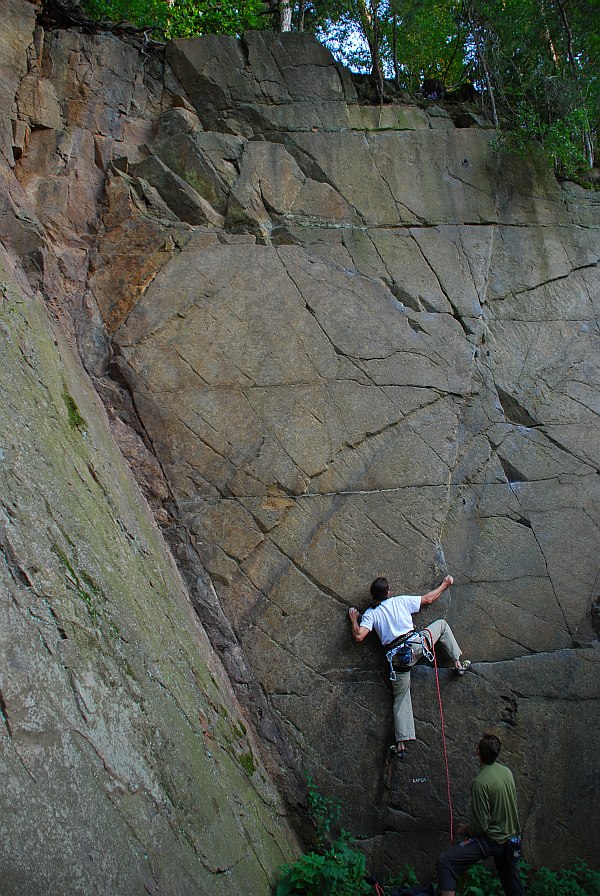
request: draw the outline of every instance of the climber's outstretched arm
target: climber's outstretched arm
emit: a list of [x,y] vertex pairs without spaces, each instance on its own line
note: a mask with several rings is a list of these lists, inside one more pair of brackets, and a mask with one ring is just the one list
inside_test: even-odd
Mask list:
[[445,590],[453,584],[454,580],[452,576],[447,575],[439,587],[421,596],[421,604],[422,606],[430,604],[437,600]]

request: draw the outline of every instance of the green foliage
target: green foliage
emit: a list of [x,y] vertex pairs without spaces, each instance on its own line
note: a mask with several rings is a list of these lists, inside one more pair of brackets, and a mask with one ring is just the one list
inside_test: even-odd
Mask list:
[[475,864],[469,869],[463,881],[462,896],[503,896],[503,891],[496,874],[492,873],[483,864]]
[[113,22],[130,22],[140,27],[147,28],[154,32],[160,32],[164,27],[166,21],[168,6],[163,0],[83,0],[82,5],[84,9],[92,19]]
[[240,763],[246,772],[250,777],[253,775],[256,768],[252,752],[248,752],[240,755],[239,759]]
[[384,27],[385,46],[384,55],[390,65],[394,68],[394,60],[400,86],[412,92],[417,92],[425,80],[435,79],[445,87],[450,87],[461,80],[464,64],[466,31],[459,21],[460,0],[392,0],[390,9],[391,17]]
[[276,896],[369,896],[373,889],[365,882],[366,862],[364,854],[353,847],[350,836],[344,831],[339,838],[324,853],[312,852],[304,855],[295,864],[282,866],[280,879],[276,891]]
[[531,874],[527,890],[528,896],[600,896],[600,873],[589,868],[586,863],[579,859],[573,863],[572,868],[564,869],[555,872],[545,867],[540,868]]
[[409,888],[419,886],[419,880],[413,868],[407,864],[405,865],[398,874],[392,877],[388,882],[388,886],[392,887],[396,886]]
[[304,855],[296,863],[282,866],[275,896],[351,896],[365,896],[372,893],[372,888],[365,883],[366,861],[363,853],[353,847],[351,835],[344,831],[330,844],[330,835],[338,823],[341,811],[340,803],[322,795],[311,777],[307,776],[307,793],[308,815],[316,830],[317,849]]
[[322,795],[311,777],[307,776],[306,780],[308,789],[307,800],[309,817],[315,827],[319,848],[322,848],[325,842],[327,841],[332,830],[338,822],[341,812],[341,808],[340,803]]
[[[586,863],[578,858],[570,868],[554,871],[544,867],[533,871],[525,862],[521,863],[522,876],[528,880],[526,888],[528,896],[600,896],[600,873],[589,868]],[[463,882],[462,896],[503,896],[503,892],[496,874],[480,864],[471,867],[465,876]]]
[[246,29],[265,27],[264,16],[259,15],[264,8],[262,0],[194,0],[175,0],[173,7],[165,0],[82,0],[82,5],[92,19],[103,21],[120,22],[126,21],[151,32],[155,39],[162,40],[212,33],[239,35]]
[[85,432],[87,425],[85,419],[81,414],[77,405],[74,399],[70,394],[65,385],[62,395],[67,411],[68,420],[71,428],[80,430],[81,432]]
[[547,155],[553,164],[555,170],[560,176],[575,180],[584,179],[586,171],[589,167],[582,139],[582,135],[589,126],[587,113],[585,109],[575,109],[548,125],[544,125],[540,131],[540,139]]
[[490,115],[500,128],[502,140],[509,149],[519,150],[532,141],[539,141],[558,175],[581,180],[592,165],[600,117],[600,79],[597,72],[600,59],[600,32],[598,16],[592,13],[597,0],[582,0],[581,4],[567,4],[558,0],[463,0],[463,21],[469,33],[467,44],[468,77],[480,85]]

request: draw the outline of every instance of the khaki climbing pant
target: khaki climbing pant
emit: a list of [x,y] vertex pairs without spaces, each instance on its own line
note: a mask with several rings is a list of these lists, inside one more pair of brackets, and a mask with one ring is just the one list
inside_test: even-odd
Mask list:
[[[410,667],[395,666],[396,680],[392,682],[392,686],[394,698],[393,711],[396,742],[415,739],[415,731],[410,688]],[[445,620],[441,619],[435,621],[422,630],[430,634],[426,635],[428,643],[432,639],[435,645],[438,641],[444,647],[453,663],[460,658],[461,652],[451,629]],[[423,656],[422,645],[416,637],[411,643],[415,658],[411,665],[415,665]]]

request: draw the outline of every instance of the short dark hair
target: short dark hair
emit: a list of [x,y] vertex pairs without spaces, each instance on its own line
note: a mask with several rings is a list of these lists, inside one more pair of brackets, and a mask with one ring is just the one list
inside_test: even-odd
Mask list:
[[501,749],[501,743],[498,737],[492,734],[484,733],[478,745],[478,752],[481,759],[484,764],[493,764],[499,756]]
[[370,592],[372,599],[372,604],[376,606],[386,599],[388,596],[390,589],[388,580],[384,577],[377,577],[372,583],[370,587]]

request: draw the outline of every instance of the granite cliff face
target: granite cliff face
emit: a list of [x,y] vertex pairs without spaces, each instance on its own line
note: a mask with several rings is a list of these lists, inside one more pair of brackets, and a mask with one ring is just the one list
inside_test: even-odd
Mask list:
[[[14,3],[2,27],[2,59],[13,64],[2,68],[4,97],[25,86],[32,149],[39,142],[58,150],[68,171],[62,191],[60,164],[47,179],[39,169],[40,219],[29,200],[26,172],[9,168],[13,140],[5,128],[1,187],[3,244],[0,248],[0,356],[2,364],[0,427],[0,594],[2,607],[0,693],[0,767],[2,771],[0,826],[0,890],[4,896],[178,894],[271,894],[279,865],[297,854],[298,846],[278,793],[261,760],[261,750],[232,691],[231,684],[192,607],[187,589],[109,428],[105,411],[73,349],[68,310],[87,262],[93,204],[100,200],[103,180],[76,183],[95,174],[84,151],[94,138],[45,116],[42,98],[56,95],[49,83],[26,75],[27,50],[35,31],[34,9],[27,3]],[[19,115],[26,115],[20,92]]]
[[[538,157],[517,161],[496,152],[486,127],[457,127],[450,113],[436,106],[362,104],[350,76],[308,35],[249,33],[242,41],[213,37],[171,43],[164,52],[113,36],[36,29],[32,5],[11,0],[1,90],[12,121],[2,124],[3,182],[0,233],[19,289],[41,320],[41,298],[77,351],[107,409],[112,432],[137,479],[184,577],[190,597],[250,726],[236,755],[258,754],[291,809],[302,799],[301,772],[310,772],[324,792],[343,801],[345,826],[361,834],[373,865],[396,869],[408,860],[427,873],[447,838],[449,815],[434,670],[420,666],[412,678],[418,739],[404,765],[388,760],[391,700],[377,644],[353,645],[346,616],[349,605],[364,606],[371,578],[387,573],[395,590],[422,594],[450,571],[456,584],[423,618],[445,616],[474,668],[459,682],[440,670],[455,815],[463,812],[474,767],[473,746],[483,728],[498,731],[517,777],[529,861],[557,865],[578,855],[597,863],[596,745],[599,733],[598,430],[599,201],[594,194],[556,182]],[[137,585],[119,604],[124,625],[141,590],[148,638],[168,615],[182,665],[199,630],[180,595],[177,614],[164,603],[173,581],[153,603]],[[86,583],[64,544],[56,554],[55,575]],[[36,440],[26,409],[38,400],[22,387],[18,441]],[[91,445],[63,421],[62,462]],[[69,474],[43,471],[24,459],[31,488]],[[105,432],[93,468],[117,466]],[[96,557],[97,545],[80,534],[63,538]],[[278,827],[275,853],[292,849],[290,835]],[[187,735],[207,746],[192,711]],[[226,770],[224,792],[239,795],[239,784]],[[74,515],[62,498],[48,502],[70,520]],[[115,602],[125,574],[117,571],[109,592]],[[57,384],[53,401],[65,416],[65,398]],[[192,808],[180,828],[198,830]],[[122,549],[135,551],[136,541],[126,531]],[[271,876],[276,856],[258,860]],[[76,487],[93,491],[84,469]],[[189,892],[166,882],[157,892]],[[259,787],[250,805],[269,802]],[[217,662],[202,639],[206,664]],[[92,668],[105,663],[98,647]],[[41,389],[48,378],[33,367]]]

